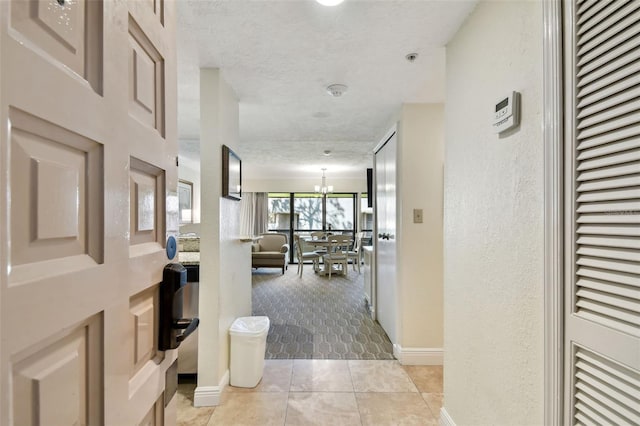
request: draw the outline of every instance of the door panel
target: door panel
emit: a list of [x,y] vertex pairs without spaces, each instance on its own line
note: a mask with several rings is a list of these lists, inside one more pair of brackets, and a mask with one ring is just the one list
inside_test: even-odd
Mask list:
[[[100,173],[103,163],[102,145],[78,134],[19,110],[11,108],[9,115],[12,124],[11,139],[11,177],[12,187],[11,222],[12,240],[11,251],[13,268],[10,277],[12,283],[27,280],[37,272],[44,274],[43,267],[51,270],[52,261],[59,266],[64,262],[66,267],[97,264],[102,262],[102,223],[100,219],[104,197],[103,188],[103,177]],[[75,261],[69,258],[77,256]]]
[[168,397],[169,417],[165,416],[165,377],[177,356],[176,351],[158,352],[157,347],[158,288],[167,259],[164,248],[167,235],[177,233],[176,100],[174,2],[152,1],[15,0],[0,3],[0,183],[3,193],[0,203],[0,394],[0,424],[175,424],[175,403]]
[[11,0],[11,27],[17,31],[17,38],[23,38],[33,45],[33,51],[47,58],[53,63],[57,62],[67,67],[89,83],[97,92],[101,93],[102,81],[102,38],[103,4],[102,0],[82,1],[62,0],[63,6],[57,0],[43,1],[35,1]]
[[376,191],[376,198],[377,244],[375,253],[376,259],[376,301],[377,307],[376,311],[377,319],[389,337],[392,343],[397,343],[397,302],[396,227],[396,163],[397,137],[395,132],[375,155]]
[[130,245],[131,255],[135,256],[138,252],[134,246],[146,243],[153,243],[149,250],[157,250],[162,248],[165,232],[165,208],[164,204],[165,184],[164,170],[131,156],[130,161],[130,215],[131,221],[130,226],[131,232]]
[[130,42],[129,65],[129,78],[130,114],[144,124],[155,129],[164,137],[164,59],[136,21],[129,14],[129,38]]
[[565,424],[640,424],[640,279],[640,146],[636,137],[640,132],[640,93],[637,88],[640,65],[634,52],[640,48],[640,3],[611,1],[591,2],[564,2],[566,100],[565,177],[566,250],[565,263]]
[[130,302],[131,328],[134,338],[134,342],[132,347],[131,378],[148,362],[152,360],[159,360],[159,355],[157,350],[158,336],[158,308],[159,288],[154,286],[132,297]]
[[164,416],[163,397],[161,396],[151,408],[139,424],[141,426],[159,426],[164,425]]
[[52,337],[42,344],[15,356],[12,378],[13,382],[12,388],[14,421],[15,425],[40,424],[97,424],[101,423],[103,406],[102,375],[100,370],[102,331],[102,317],[95,316],[67,333]]

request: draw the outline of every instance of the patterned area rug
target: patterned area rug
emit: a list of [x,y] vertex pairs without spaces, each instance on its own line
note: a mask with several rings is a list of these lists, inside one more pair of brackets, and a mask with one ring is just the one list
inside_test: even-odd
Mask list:
[[276,269],[260,269],[253,271],[252,279],[253,287],[253,315],[270,317],[271,325],[267,339],[266,359],[394,359],[392,352],[392,344],[379,324],[371,319],[364,302],[363,283],[363,275],[350,270],[348,276],[333,275],[331,279],[315,274],[311,265],[306,265],[301,279],[296,273],[297,265],[290,265],[288,271],[283,275]]

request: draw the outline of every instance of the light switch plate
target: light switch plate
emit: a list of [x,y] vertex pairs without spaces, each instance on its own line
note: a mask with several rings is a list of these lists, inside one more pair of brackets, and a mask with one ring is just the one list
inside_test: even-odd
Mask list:
[[423,223],[423,209],[413,209],[413,222],[416,223]]

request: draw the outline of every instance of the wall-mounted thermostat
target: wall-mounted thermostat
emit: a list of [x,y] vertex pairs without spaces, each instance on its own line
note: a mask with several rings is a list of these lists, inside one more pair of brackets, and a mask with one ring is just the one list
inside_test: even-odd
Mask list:
[[498,100],[495,105],[495,113],[493,123],[494,131],[499,134],[503,132],[518,126],[520,119],[520,93],[513,91],[509,95]]

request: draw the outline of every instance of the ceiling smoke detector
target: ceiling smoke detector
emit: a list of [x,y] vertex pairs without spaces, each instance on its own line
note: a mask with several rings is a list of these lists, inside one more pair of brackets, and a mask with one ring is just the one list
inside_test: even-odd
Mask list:
[[330,84],[326,89],[329,94],[334,97],[339,97],[343,95],[347,90],[348,88],[346,85],[342,84]]
[[409,62],[413,62],[417,59],[418,55],[418,53],[410,53],[405,56],[405,57]]

